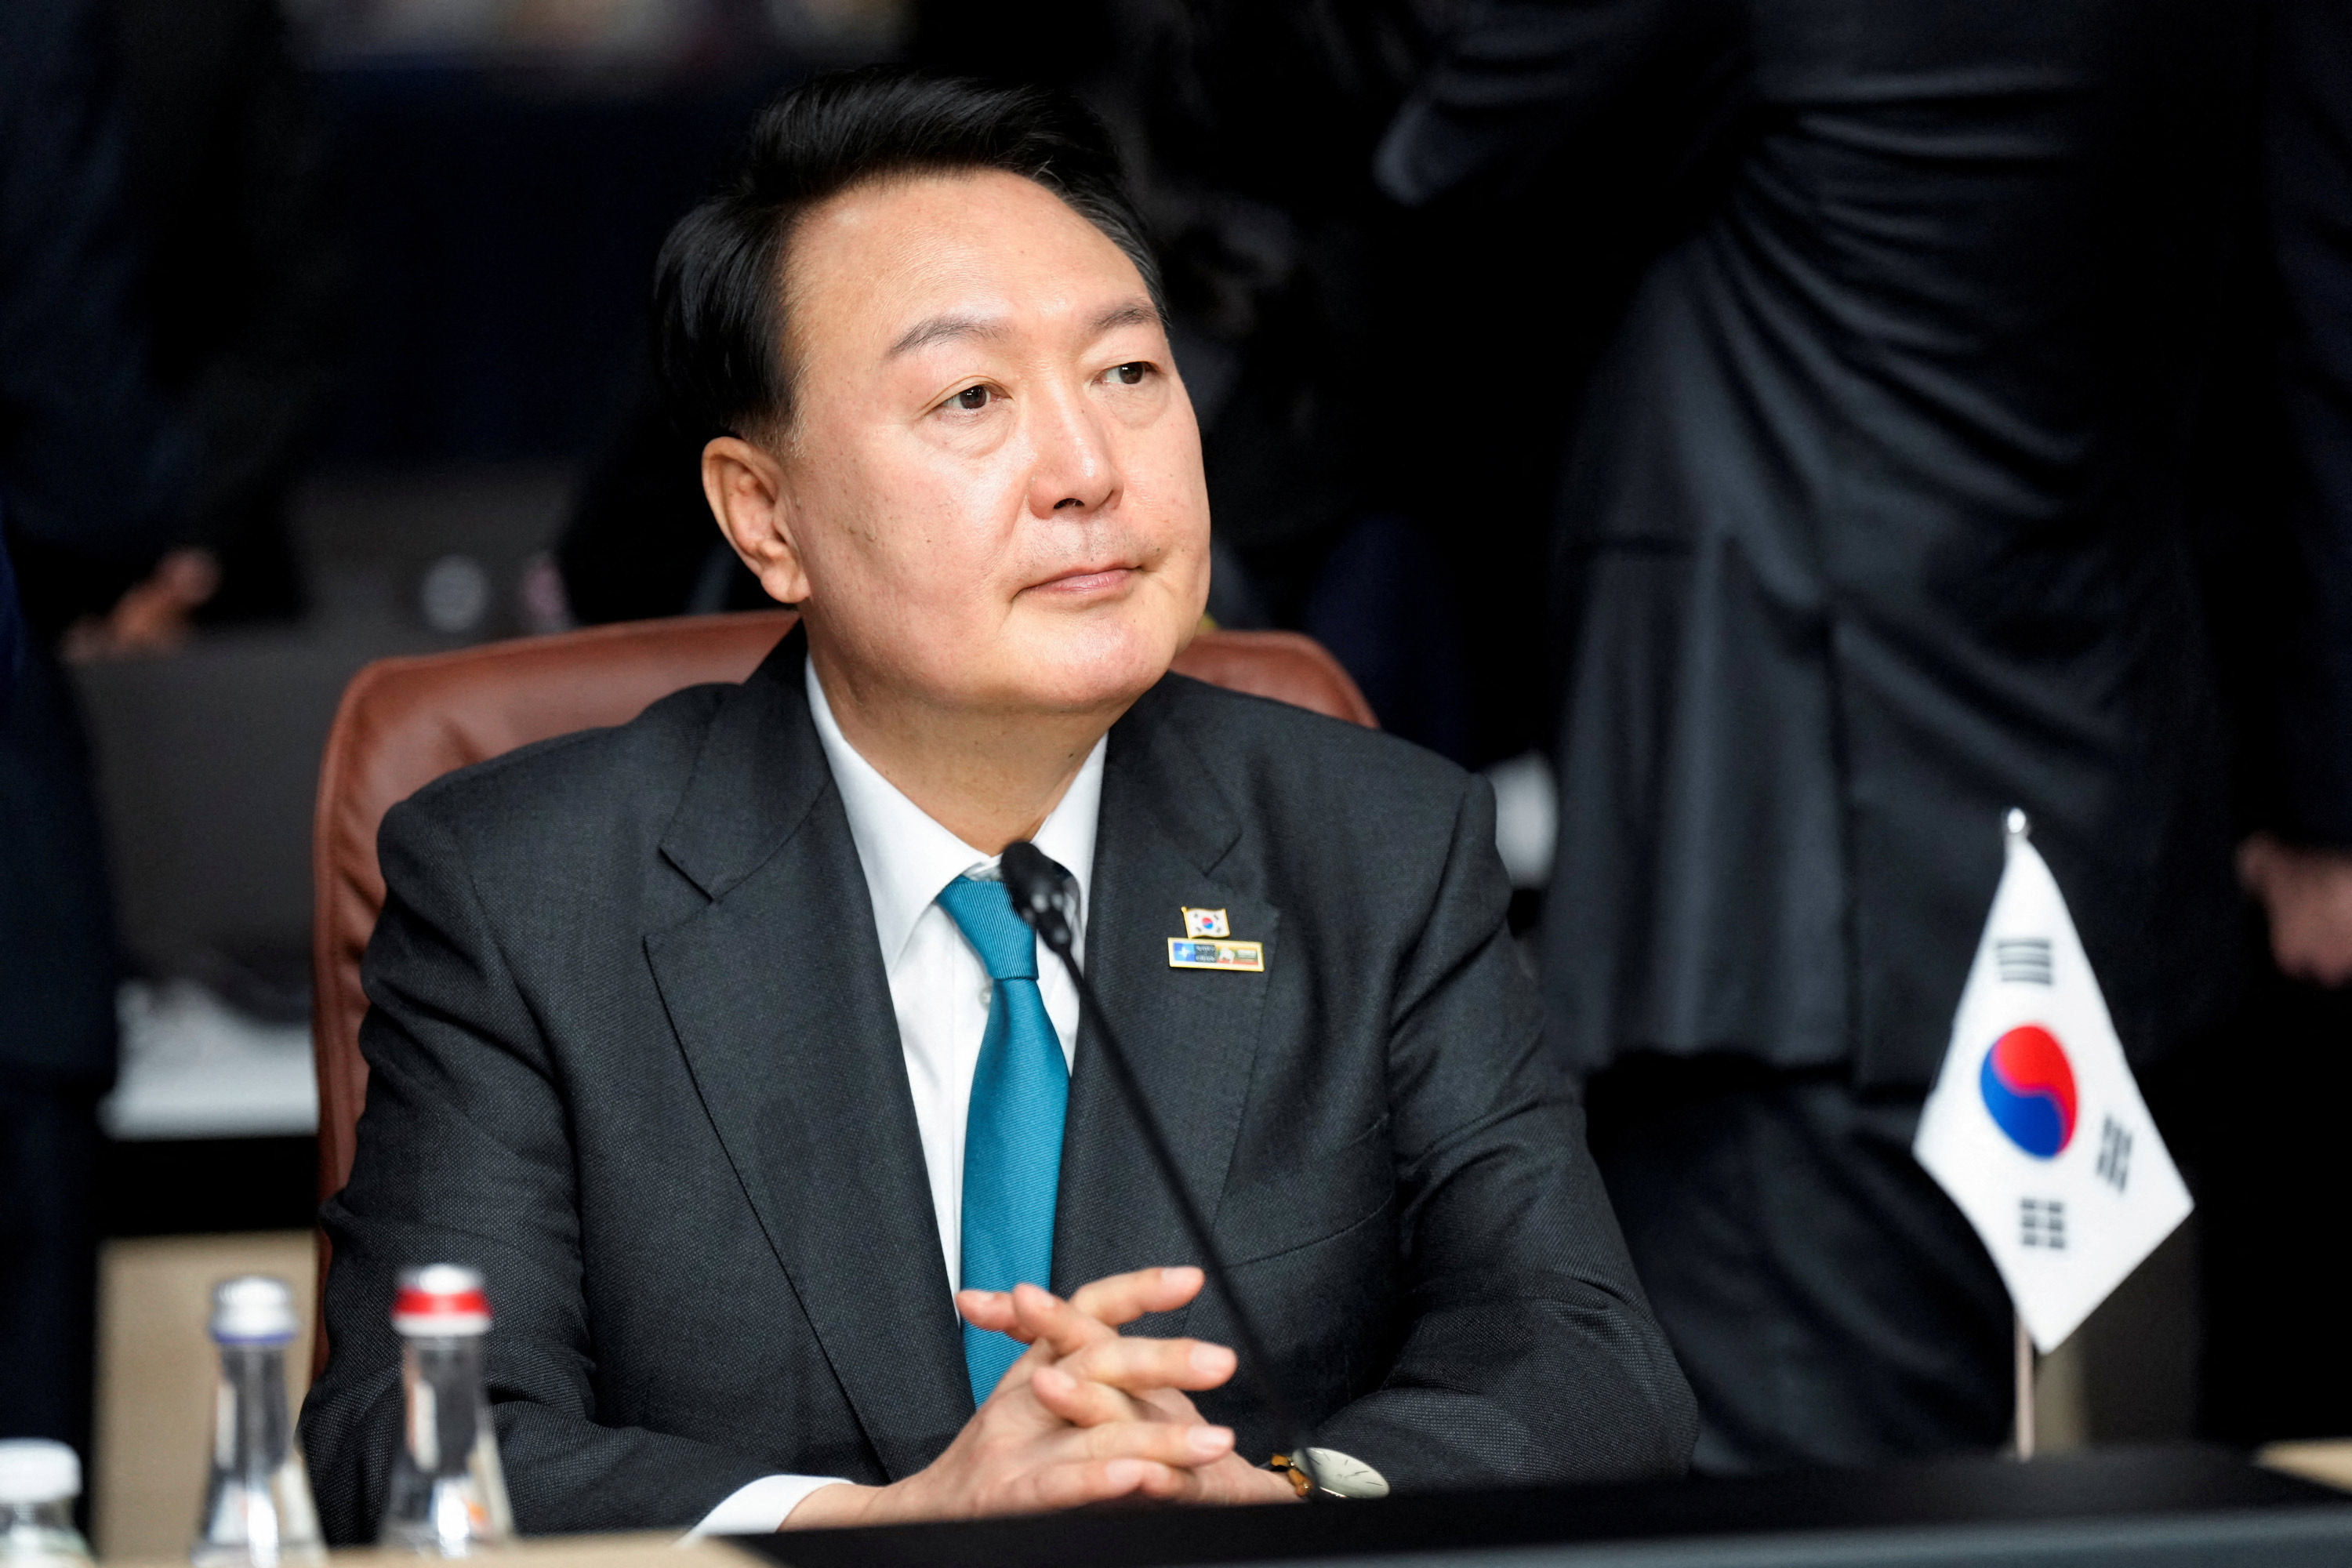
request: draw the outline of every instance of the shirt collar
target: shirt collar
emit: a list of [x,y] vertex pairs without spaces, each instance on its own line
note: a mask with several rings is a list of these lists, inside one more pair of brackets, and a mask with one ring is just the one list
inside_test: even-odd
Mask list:
[[[837,724],[811,658],[803,667],[809,709],[843,804],[866,881],[886,972],[895,966],[919,919],[949,881],[957,876],[995,872],[998,857],[975,849],[932,818],[871,765],[847,741]],[[1098,739],[1076,777],[1033,839],[1040,850],[1072,872],[1077,885],[1079,917],[1075,923],[1082,933],[1088,898],[1108,738]]]

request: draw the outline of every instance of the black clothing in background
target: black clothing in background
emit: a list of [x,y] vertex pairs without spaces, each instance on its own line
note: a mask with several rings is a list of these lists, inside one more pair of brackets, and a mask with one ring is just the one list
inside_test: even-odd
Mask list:
[[10,1348],[0,1386],[0,1436],[51,1436],[89,1453],[95,1241],[90,1200],[97,1100],[115,1073],[115,961],[103,848],[81,733],[66,680],[46,649],[47,638],[80,614],[105,610],[173,536],[185,455],[152,392],[139,302],[140,257],[122,204],[123,132],[103,16],[83,0],[11,0],[0,8],[0,517],[26,628],[0,729],[0,1341]]
[[2330,991],[2286,978],[2271,964],[2258,919],[2248,945],[2259,954],[2245,1000],[2195,1078],[2200,1131],[2196,1145],[2203,1327],[2199,1421],[2201,1436],[2251,1447],[2277,1440],[2338,1436],[2352,1426],[2352,1351],[2345,1338],[2338,1215],[2344,1190],[2344,1128],[2352,1106],[2352,989]]
[[1704,1468],[1873,1462],[1998,1443],[2010,1404],[2007,1313],[1989,1261],[1906,1149],[2000,872],[2002,816],[2021,805],[2067,897],[2128,1053],[2146,1065],[2226,1007],[2235,954],[2226,781],[2180,495],[2210,300],[2232,13],[2206,0],[1488,0],[1474,8],[1383,143],[1380,176],[1403,200],[1427,201],[1609,166],[1627,105],[1679,104],[1707,181],[1696,220],[1650,265],[1583,394],[1558,501],[1551,582],[1561,837],[1539,940],[1553,1037],[1592,1082],[1594,1139],[1639,1270],[1700,1397]]
[[[387,902],[367,952],[369,1093],[350,1185],[323,1210],[335,1257],[325,1291],[333,1359],[304,1404],[302,1436],[331,1540],[372,1536],[402,1421],[400,1350],[383,1307],[398,1269],[423,1257],[461,1256],[483,1267],[499,1315],[487,1372],[519,1526],[530,1532],[684,1526],[760,1475],[798,1472],[881,1484],[930,1464],[973,1413],[892,1004],[856,847],[806,702],[806,637],[794,634],[744,682],[672,695],[626,726],[566,737],[450,775],[391,811],[381,834]],[[1678,1473],[1694,1435],[1687,1391],[1640,1295],[1584,1145],[1580,1106],[1541,1046],[1541,1005],[1514,953],[1486,784],[1391,737],[1170,675],[1109,731],[1087,921],[1087,968],[1276,1358],[1271,1370],[1323,1443],[1364,1458],[1403,1490]],[[1053,1289],[1192,1257],[1167,1194],[1100,1064],[1091,1023],[1076,1038],[1054,1240]],[[1219,907],[1269,944],[1263,975],[1198,974],[1165,962],[1184,906]],[[1245,1384],[1200,1396],[1253,1457],[1276,1445],[1272,1415]],[[1140,1331],[1231,1342],[1228,1308],[1213,1296]]]
[[2325,0],[2273,0],[2273,29],[2264,133],[2264,178],[2269,236],[2284,311],[2273,347],[2287,456],[2285,511],[2292,535],[2293,565],[2273,586],[2291,626],[2283,654],[2277,728],[2283,786],[2276,820],[2264,824],[2292,840],[2352,850],[2352,12]]
[[104,611],[174,536],[189,455],[152,388],[140,299],[141,253],[122,205],[123,130],[102,16],[83,0],[26,0],[0,8],[0,507],[32,642],[8,720],[0,785],[10,795],[0,814],[0,1068],[103,1083],[114,1071],[112,962],[103,863],[79,732],[65,683],[43,648],[77,615]]
[[2012,1392],[1997,1370],[2012,1350],[2013,1317],[2006,1289],[1968,1222],[1911,1154],[1921,1104],[1915,1095],[1855,1096],[1836,1069],[1789,1074],[1741,1058],[1630,1060],[1595,1080],[1590,1096],[1593,1146],[1637,1272],[1667,1321],[1678,1361],[1706,1403],[1695,1468],[1708,1472],[1883,1462],[1886,1456],[1992,1449],[2008,1436]]
[[97,1284],[94,1200],[100,1137],[95,1110],[100,1090],[87,1085],[63,1087],[25,1079],[0,1069],[0,1334],[12,1348],[8,1376],[0,1382],[0,1438],[38,1436],[68,1442],[89,1465]]
[[340,278],[321,191],[320,149],[277,0],[108,0],[122,61],[130,142],[130,189],[151,245],[145,295],[158,381],[194,430],[204,452],[186,535],[213,551],[222,568],[219,590],[198,614],[212,622],[293,616],[302,607],[303,586],[288,528],[291,493],[317,436],[340,339]]
[[21,616],[17,601],[14,571],[7,552],[4,520],[0,521],[0,728],[5,728],[12,693],[26,654]]
[[[2240,764],[2241,824],[2296,844],[2352,850],[2352,10],[2333,0],[2270,0],[2257,154],[2261,170],[2242,342],[2252,362],[2229,400],[2215,498],[2221,637]],[[2248,912],[2246,945],[2253,977],[2239,1012],[2194,1060],[2205,1328],[2200,1417],[2204,1436],[2246,1445],[2352,1431],[2352,1345],[2344,1335],[2336,1248],[2326,1243],[2345,1184],[2340,1152],[2352,1100],[2352,989],[2326,990],[2280,973],[2258,911]]]
[[1565,689],[1558,735],[1562,834],[1544,933],[1544,974],[1562,1046],[1587,1070],[1634,1050],[1745,1053],[1786,1067],[1851,1063],[1858,1083],[1923,1089],[1934,1075],[2000,866],[2002,814],[2021,805],[2063,889],[2133,1058],[2157,1056],[2224,1004],[2231,921],[2224,777],[2180,504],[2180,447],[2207,299],[2214,90],[2198,73],[2226,59],[2221,7],[2117,0],[1995,0],[1890,6],[1853,0],[1621,0],[1558,5],[1483,5],[1401,116],[1381,155],[1389,188],[1417,200],[1517,167],[1609,159],[1589,106],[1694,74],[1742,99],[1731,181],[1696,230],[1651,266],[1584,398],[1558,510],[1553,611]]
[[757,580],[734,554],[719,529],[700,484],[700,453],[712,436],[683,429],[649,388],[633,416],[598,458],[581,487],[555,552],[572,614],[590,625],[768,606],[771,603]]
[[102,612],[143,574],[183,524],[181,491],[191,457],[154,390],[145,320],[143,252],[126,196],[127,126],[106,16],[89,0],[15,0],[0,11],[0,494],[24,611],[37,638],[46,643],[79,615]]
[[1211,609],[1223,621],[1303,628],[1339,650],[1388,727],[1476,765],[1538,744],[1548,701],[1541,658],[1545,521],[1571,397],[1640,260],[1653,251],[1689,185],[1687,151],[1708,143],[1706,123],[1685,123],[1679,98],[1615,116],[1612,160],[1571,180],[1546,177],[1498,201],[1427,212],[1401,209],[1372,180],[1372,153],[1459,5],[1442,0],[1191,0],[1175,5],[1112,3],[1118,58],[1087,89],[1137,153],[1139,190],[1161,245],[1184,373],[1202,412],[1204,459],[1221,558]]

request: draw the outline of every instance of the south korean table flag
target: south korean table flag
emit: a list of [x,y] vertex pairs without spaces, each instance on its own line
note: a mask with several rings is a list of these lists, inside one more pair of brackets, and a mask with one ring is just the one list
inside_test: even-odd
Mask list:
[[1969,1218],[1991,1255],[2033,1344],[2045,1353],[2056,1348],[2191,1211],[2192,1203],[2141,1098],[2057,883],[2030,840],[2022,812],[2010,813],[2005,866],[1958,1011],[1948,1054],[1925,1107],[1914,1147],[1916,1156]]

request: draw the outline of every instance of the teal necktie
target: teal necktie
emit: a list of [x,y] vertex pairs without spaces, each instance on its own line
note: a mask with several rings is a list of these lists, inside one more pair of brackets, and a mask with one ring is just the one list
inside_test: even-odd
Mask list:
[[[961,1282],[963,1289],[1005,1291],[1023,1281],[1049,1288],[1054,1224],[1068,1080],[1066,1063],[1037,985],[1037,952],[1033,932],[1015,912],[1002,881],[958,878],[937,899],[975,950],[992,983],[990,1012],[970,1096],[965,1138],[961,1230]],[[1004,1334],[962,1327],[965,1357],[975,1404],[984,1401],[1025,1347]]]

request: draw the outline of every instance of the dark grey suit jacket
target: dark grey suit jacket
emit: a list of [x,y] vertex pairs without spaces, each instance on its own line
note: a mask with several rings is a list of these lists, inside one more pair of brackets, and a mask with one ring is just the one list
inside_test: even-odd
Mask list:
[[[401,1417],[396,1344],[385,1320],[395,1269],[442,1258],[484,1268],[498,1316],[488,1363],[516,1519],[527,1532],[688,1525],[744,1481],[778,1470],[885,1482],[930,1462],[972,1412],[884,967],[850,831],[805,703],[798,634],[740,687],[698,687],[661,701],[629,726],[553,740],[437,782],[387,816],[380,843],[390,898],[367,956],[369,1094],[352,1183],[324,1211],[336,1252],[326,1297],[334,1357],[304,1409],[306,1450],[331,1536],[349,1542],[373,1531]],[[1584,1143],[1580,1108],[1541,1048],[1538,1000],[1511,951],[1487,790],[1447,763],[1387,736],[1170,676],[1111,731],[1086,943],[1089,968],[1317,1439],[1369,1459],[1401,1487],[1624,1477],[1678,1470],[1695,1440],[1691,1399],[1637,1286]],[[1193,1255],[1082,1028],[1071,1089],[1055,1235],[1055,1289]],[[1171,970],[1165,951],[1187,905],[1226,908],[1235,934],[1266,943],[1265,974]],[[1202,1401],[1261,1463],[1277,1436],[1244,1389]],[[1208,1299],[1138,1331],[1231,1338],[1223,1304]]]

